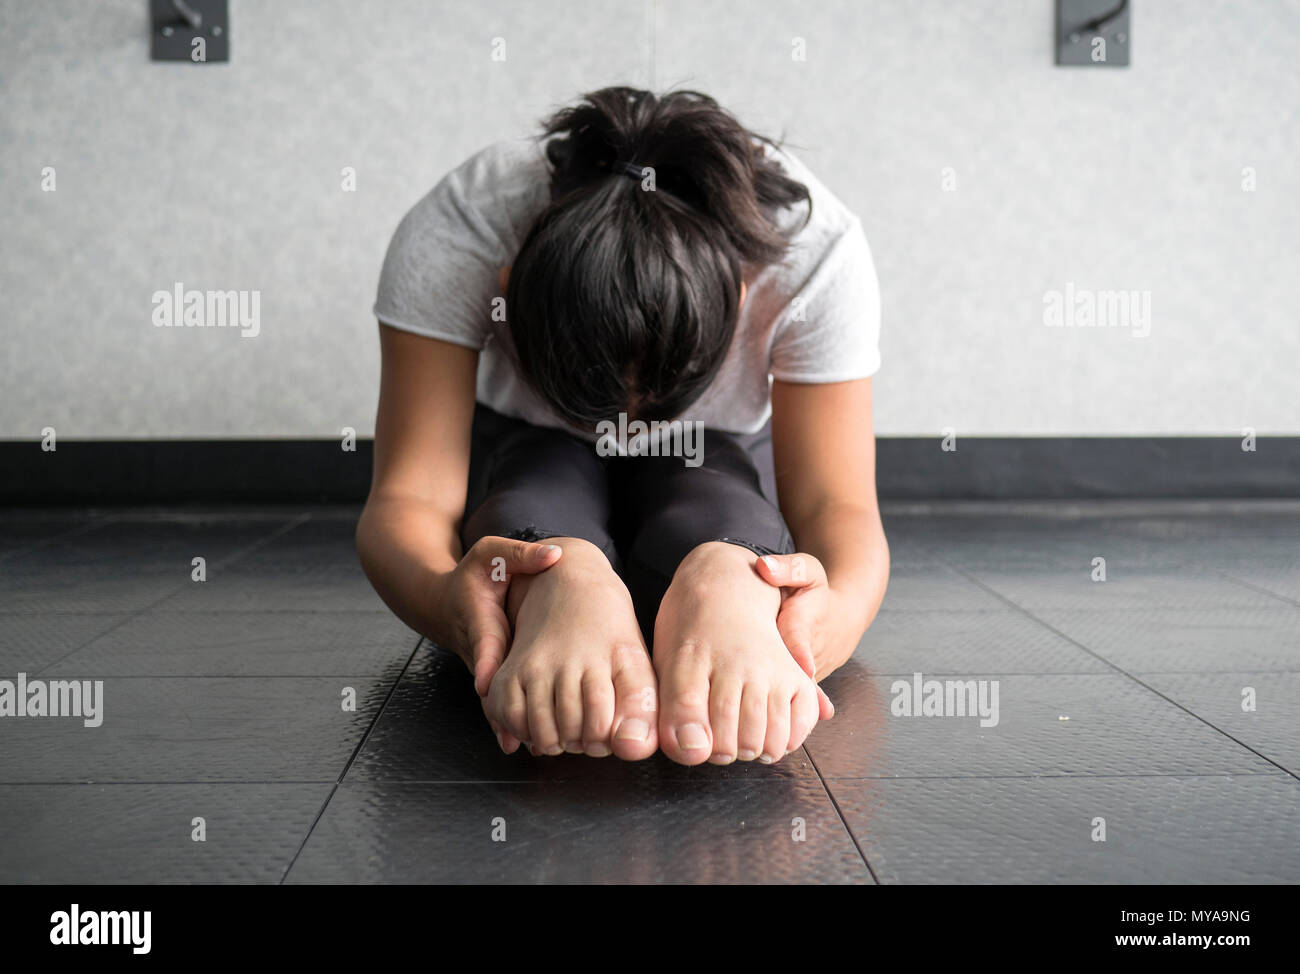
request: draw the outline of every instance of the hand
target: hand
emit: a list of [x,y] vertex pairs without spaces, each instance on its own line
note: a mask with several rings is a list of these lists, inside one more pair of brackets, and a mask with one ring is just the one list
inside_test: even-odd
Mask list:
[[481,698],[487,696],[493,678],[509,651],[511,628],[505,609],[510,579],[517,574],[537,574],[552,566],[560,559],[563,550],[555,544],[533,543],[491,536],[480,539],[466,552],[455,569],[440,578],[437,595],[439,617],[445,620],[449,634],[448,645],[466,662],[474,676],[475,688]]
[[[777,618],[777,627],[790,653],[801,668],[816,682],[816,656],[829,629],[833,611],[832,594],[825,571],[820,561],[811,554],[798,553],[790,555],[772,555],[760,557],[757,563],[758,575],[767,583],[782,590],[782,601]],[[828,719],[834,715],[834,706],[819,685],[820,719]]]

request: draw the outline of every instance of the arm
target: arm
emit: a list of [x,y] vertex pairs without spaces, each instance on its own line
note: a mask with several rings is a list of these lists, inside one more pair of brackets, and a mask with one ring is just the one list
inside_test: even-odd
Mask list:
[[461,656],[474,672],[481,695],[508,648],[509,630],[503,613],[506,585],[492,579],[492,557],[504,557],[508,573],[540,570],[558,557],[558,550],[501,539],[482,539],[469,557],[460,549],[459,526],[464,515],[478,351],[380,325],[382,370],[371,490],[356,532],[357,550],[365,572],[381,598],[408,626]]
[[439,577],[455,568],[461,556],[458,527],[462,517],[468,473],[469,442],[478,351],[380,326],[381,384],[376,425],[372,487],[356,533],[359,556],[369,578],[384,600],[407,625],[431,637],[439,625],[428,597]]
[[807,644],[815,666],[815,677],[819,680],[848,660],[880,606],[888,579],[889,554],[879,512],[875,486],[875,440],[872,424],[871,379],[825,384],[799,384],[775,381],[772,390],[772,425],[775,466],[780,508],[800,551],[814,557],[806,560],[797,555],[772,560],[759,571],[768,581],[785,589],[783,636]]

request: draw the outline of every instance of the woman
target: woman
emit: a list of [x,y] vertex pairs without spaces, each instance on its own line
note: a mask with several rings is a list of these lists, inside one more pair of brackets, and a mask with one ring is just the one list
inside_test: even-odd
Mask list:
[[815,683],[847,660],[880,605],[888,574],[888,552],[875,497],[870,377],[878,368],[879,297],[861,223],[790,155],[748,131],[706,95],[683,91],[662,96],[617,86],[597,91],[545,121],[541,139],[489,146],[449,174],[404,217],[387,252],[376,305],[383,360],[373,485],[356,534],[361,562],[378,593],[404,622],[465,660],[502,749],[642,759],[659,749],[680,764],[780,761],[834,710]]

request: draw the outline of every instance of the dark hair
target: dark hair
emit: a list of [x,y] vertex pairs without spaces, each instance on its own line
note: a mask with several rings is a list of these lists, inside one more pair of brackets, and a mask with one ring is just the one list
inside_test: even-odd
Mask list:
[[[546,154],[552,168],[551,202],[531,227],[511,268],[506,293],[507,321],[521,373],[530,386],[571,426],[589,428],[621,411],[645,420],[672,419],[694,402],[716,375],[734,336],[745,266],[763,266],[781,259],[789,245],[772,218],[778,208],[811,201],[808,190],[764,155],[761,143],[775,144],[750,132],[706,94],[679,90],[662,96],[626,87],[611,87],[587,94],[579,104],[560,110],[543,123]],[[654,192],[625,170],[628,163],[653,169]]]

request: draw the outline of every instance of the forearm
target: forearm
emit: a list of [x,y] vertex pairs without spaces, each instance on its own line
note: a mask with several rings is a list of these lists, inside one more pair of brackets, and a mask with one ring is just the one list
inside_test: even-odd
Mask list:
[[418,632],[443,645],[453,645],[457,635],[448,631],[448,621],[438,602],[440,582],[455,568],[462,554],[455,517],[422,500],[409,497],[371,496],[363,512],[356,533],[357,550],[363,569],[380,597],[403,622]]
[[852,504],[826,502],[788,522],[798,550],[814,555],[825,569],[834,604],[829,633],[825,633],[815,660],[819,679],[846,662],[876,615],[884,595],[889,573],[889,551],[878,513],[873,508]]

